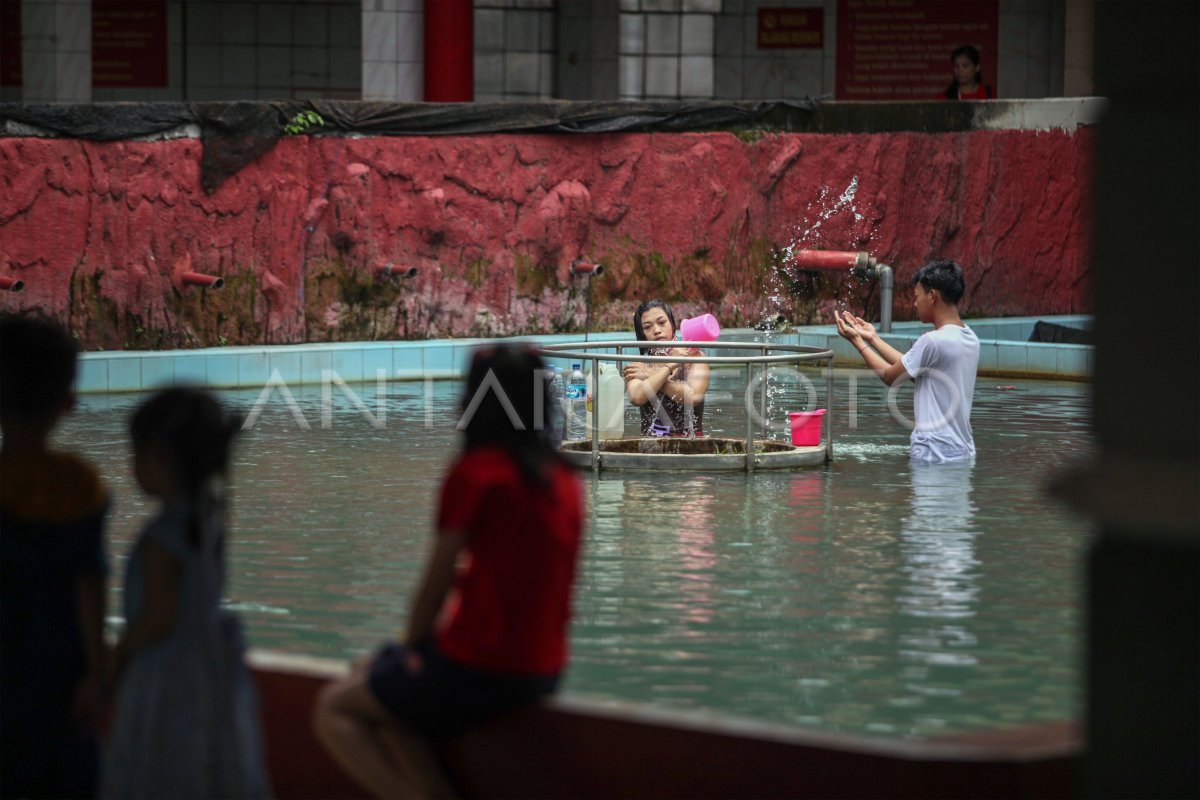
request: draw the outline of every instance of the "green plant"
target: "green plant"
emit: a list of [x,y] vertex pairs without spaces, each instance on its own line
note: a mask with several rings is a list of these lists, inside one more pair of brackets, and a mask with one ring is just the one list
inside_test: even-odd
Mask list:
[[309,128],[322,126],[326,123],[324,119],[320,114],[315,111],[309,110],[303,110],[294,115],[288,123],[284,125],[283,130],[286,135],[298,135],[307,131]]

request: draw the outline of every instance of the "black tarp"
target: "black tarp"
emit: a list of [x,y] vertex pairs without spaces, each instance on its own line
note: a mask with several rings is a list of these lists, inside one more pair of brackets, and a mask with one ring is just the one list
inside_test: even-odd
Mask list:
[[325,122],[305,129],[305,133],[354,133],[366,135],[479,135],[493,133],[540,133],[591,134],[625,132],[672,132],[750,129],[789,130],[802,127],[819,102],[807,99],[764,102],[721,102],[557,101],[530,103],[394,103],[330,100],[261,102],[40,104],[0,103],[0,134],[14,135],[8,121],[31,127],[42,135],[111,141],[162,135],[188,125],[197,125],[203,146],[202,183],[209,193],[228,177],[269,150],[284,133],[285,125],[302,112],[315,111]]
[[1029,338],[1029,342],[1080,344],[1090,345],[1094,344],[1094,335],[1091,330],[1075,328],[1040,320],[1035,323],[1034,328]]

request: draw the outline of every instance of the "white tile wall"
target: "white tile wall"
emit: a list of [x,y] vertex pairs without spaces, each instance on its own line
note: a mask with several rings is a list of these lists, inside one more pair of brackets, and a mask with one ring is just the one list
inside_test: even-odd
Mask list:
[[680,19],[678,15],[655,14],[645,15],[646,37],[646,54],[651,55],[665,55],[678,54],[680,50]]
[[645,93],[647,98],[670,98],[677,97],[679,93],[679,58],[664,56],[647,56],[645,60]]
[[681,58],[680,71],[680,96],[695,98],[712,98],[714,91],[714,60],[712,56],[685,56]]

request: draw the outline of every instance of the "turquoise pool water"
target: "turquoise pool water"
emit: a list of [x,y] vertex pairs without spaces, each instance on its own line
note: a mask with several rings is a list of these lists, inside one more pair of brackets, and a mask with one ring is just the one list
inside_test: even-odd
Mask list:
[[[1075,718],[1080,708],[1080,572],[1089,526],[1043,495],[1045,478],[1091,450],[1088,384],[980,379],[973,418],[980,455],[973,468],[911,467],[906,460],[907,431],[889,415],[883,389],[868,372],[846,371],[835,381],[835,462],[827,467],[780,473],[706,475],[659,473],[584,475],[591,516],[572,632],[573,659],[565,690],[594,699],[642,702],[843,732],[918,736]],[[328,427],[322,427],[323,392],[316,386],[291,389],[306,430],[279,391],[271,396],[240,444],[235,470],[231,603],[246,616],[254,646],[344,659],[357,656],[401,628],[427,545],[439,476],[459,445],[453,427],[460,382],[389,383],[379,428],[336,387],[330,397]],[[141,395],[86,395],[56,438],[99,464],[115,497],[111,535],[117,577],[136,532],[153,508],[132,483],[124,424]],[[711,432],[742,435],[740,372],[716,372],[706,425]],[[231,405],[251,413],[259,391],[221,392]],[[792,387],[783,386],[771,402],[779,415],[798,404]],[[371,413],[378,414],[374,384],[351,386]],[[856,428],[849,430],[850,375],[856,378]],[[904,390],[898,407],[911,409],[911,390]]]

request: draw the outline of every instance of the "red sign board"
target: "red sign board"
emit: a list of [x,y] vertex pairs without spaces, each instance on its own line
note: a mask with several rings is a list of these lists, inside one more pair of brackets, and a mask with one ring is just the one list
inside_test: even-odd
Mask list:
[[168,36],[166,0],[92,0],[92,43],[93,87],[166,87],[168,83]]
[[21,0],[0,0],[0,86],[18,87],[22,85]]
[[804,48],[822,49],[824,45],[824,10],[820,8],[758,8],[757,47],[761,49]]
[[836,96],[837,100],[894,100],[935,99],[942,96],[952,79],[950,57],[951,51],[964,44],[974,45],[980,53],[984,82],[996,87],[998,0],[837,0]]

